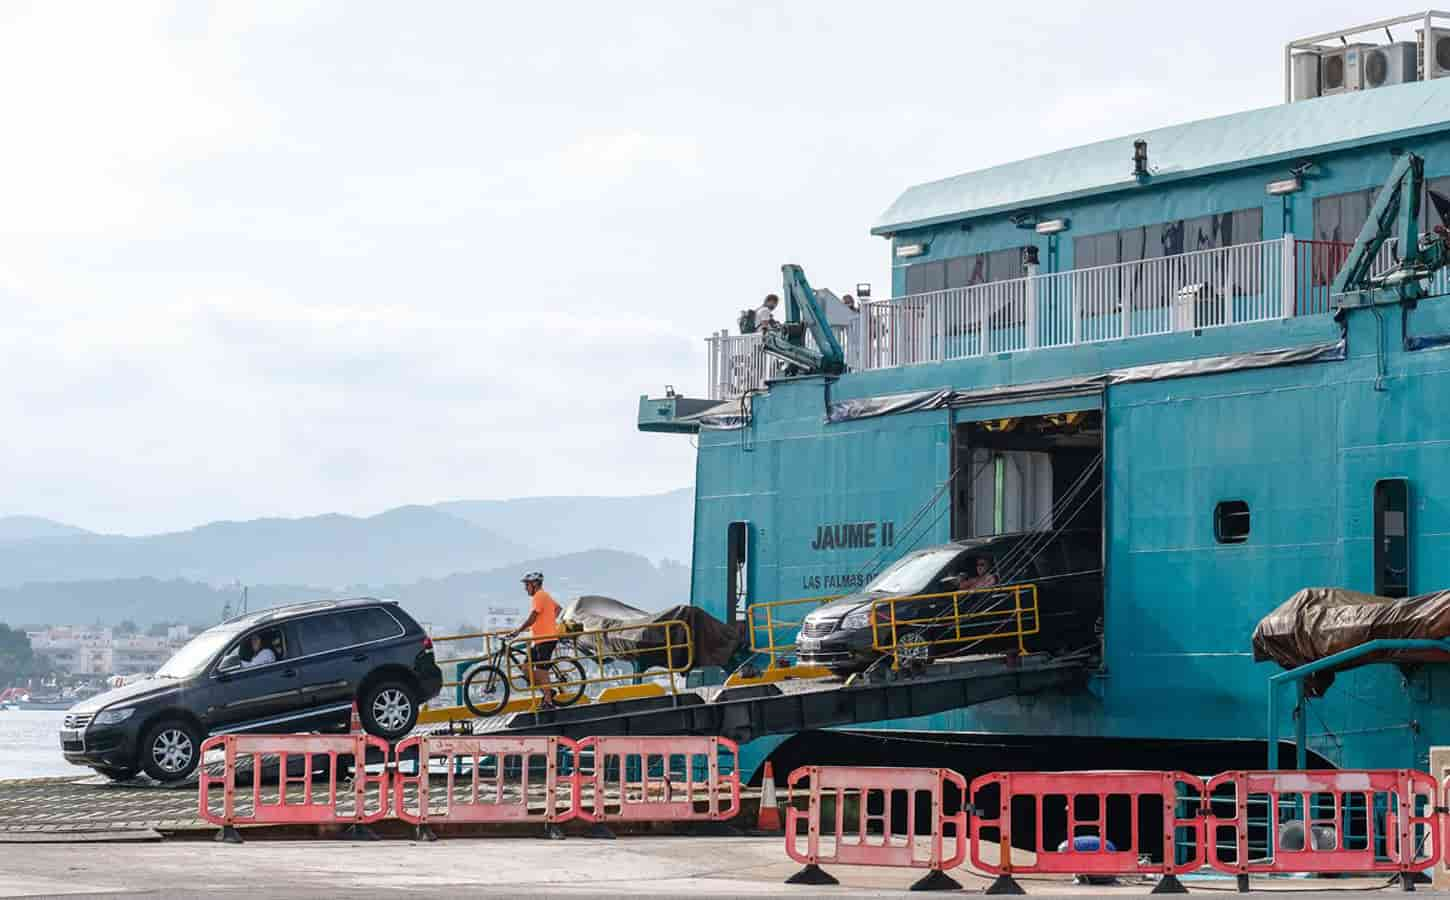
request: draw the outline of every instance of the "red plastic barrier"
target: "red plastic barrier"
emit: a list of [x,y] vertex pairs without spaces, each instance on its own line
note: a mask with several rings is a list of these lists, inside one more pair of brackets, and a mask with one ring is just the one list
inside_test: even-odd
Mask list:
[[[563,737],[422,736],[406,739],[395,748],[400,769],[395,778],[394,815],[419,827],[429,823],[562,822],[574,817],[578,811],[579,786],[577,773],[560,776],[560,751],[577,754],[575,742]],[[418,754],[414,775],[404,775],[402,769],[412,752]]]
[[[225,761],[221,775],[212,775],[203,767],[200,771],[198,797],[200,818],[223,827],[225,839],[238,840],[234,826],[272,824],[333,824],[362,825],[384,819],[389,813],[389,772],[367,773],[364,768],[369,748],[387,762],[390,750],[386,741],[366,735],[335,735],[292,734],[288,735],[228,735],[211,738],[202,744],[201,754],[221,748]],[[339,757],[353,759],[355,773],[352,783],[339,790]],[[263,784],[264,758],[278,756],[277,784]],[[238,761],[250,757],[252,771],[251,784],[238,789]],[[313,774],[325,759],[327,784],[314,783]],[[300,774],[289,774],[289,764],[301,759]],[[220,804],[214,795],[220,787]]]
[[[1221,774],[1208,781],[1210,864],[1219,871],[1244,876],[1256,873],[1365,873],[1418,871],[1431,867],[1441,858],[1444,844],[1442,816],[1436,810],[1440,788],[1429,774],[1408,770],[1313,770],[1305,771],[1240,771]],[[1232,859],[1223,857],[1231,849]]]
[[[1200,813],[1205,783],[1195,776],[1173,771],[1098,771],[1090,772],[993,772],[972,781],[971,855],[974,865],[1005,880],[1016,874],[1054,874],[1109,875],[1160,874],[1172,885],[1178,875],[1201,867],[1204,857],[1204,833]],[[1020,849],[1029,849],[1033,861],[1016,862],[1012,854],[1015,817]],[[983,795],[995,787],[999,793],[996,816],[988,816]],[[1078,849],[1075,838],[1095,837],[1094,846]],[[985,858],[984,845],[996,848],[996,860]],[[1030,847],[1022,848],[1024,830],[1031,830]]]
[[[724,821],[737,815],[740,808],[739,753],[737,743],[721,737],[590,737],[578,742],[575,753],[580,788],[578,817],[591,822],[624,821]],[[726,772],[722,773],[719,756],[720,749],[728,750],[733,759]]]
[[[961,865],[967,854],[966,780],[950,769],[872,767],[804,766],[791,772],[787,787],[793,797],[802,791],[809,799],[805,811],[792,802],[786,810],[786,855],[808,867],[791,879],[791,883],[819,884],[836,882],[818,868],[821,863],[930,869],[934,872],[916,886],[920,889],[956,885],[941,873]],[[918,841],[917,823],[922,801],[929,805],[930,829],[925,854]],[[945,785],[953,784],[964,797],[959,812],[949,816],[944,813]],[[905,837],[893,833],[893,810],[904,814],[906,829]],[[823,823],[825,797],[833,799],[832,823]],[[855,804],[854,827],[847,827],[848,807]],[[800,848],[801,822],[807,824],[805,849]],[[905,794],[904,808],[893,803],[898,791]],[[953,826],[953,834],[947,835],[947,826]],[[948,838],[952,849],[945,849]]]

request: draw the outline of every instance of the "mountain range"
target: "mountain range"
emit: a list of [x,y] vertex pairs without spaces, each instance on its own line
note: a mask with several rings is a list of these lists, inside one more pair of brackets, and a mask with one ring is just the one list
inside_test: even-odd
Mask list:
[[[476,626],[484,620],[486,608],[515,610],[521,622],[527,602],[518,578],[521,571],[540,568],[547,573],[548,586],[562,604],[585,593],[609,596],[643,609],[659,609],[689,601],[689,568],[671,561],[656,565],[639,555],[605,550],[594,551],[522,560],[503,567],[393,584],[354,584],[330,590],[307,585],[255,584],[247,586],[249,607],[254,610],[294,602],[348,596],[371,596],[399,600],[414,616],[450,631],[461,625]],[[182,622],[195,625],[211,625],[220,619],[224,606],[235,610],[240,596],[235,587],[211,585],[189,579],[136,578],[36,583],[0,589],[0,619],[19,625],[114,623],[130,620],[143,627],[159,622]]]
[[517,601],[519,573],[542,568],[567,596],[599,592],[645,608],[688,601],[694,490],[687,488],[663,494],[631,497],[548,497],[495,501],[451,501],[428,506],[404,506],[366,517],[331,514],[292,519],[278,518],[214,522],[183,531],[143,536],[99,534],[49,519],[29,516],[0,516],[0,620],[13,622],[184,621],[187,610],[219,610],[238,583],[248,585],[253,608],[321,596],[374,595],[421,603],[419,617],[460,616],[459,602]]

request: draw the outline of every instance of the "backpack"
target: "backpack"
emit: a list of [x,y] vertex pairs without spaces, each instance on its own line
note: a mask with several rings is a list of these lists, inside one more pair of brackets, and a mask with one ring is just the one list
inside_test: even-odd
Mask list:
[[756,314],[754,309],[745,309],[740,312],[737,322],[741,335],[754,333],[757,329]]

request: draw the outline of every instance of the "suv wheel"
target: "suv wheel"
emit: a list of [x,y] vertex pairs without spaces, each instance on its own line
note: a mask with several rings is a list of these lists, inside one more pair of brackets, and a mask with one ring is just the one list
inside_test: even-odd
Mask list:
[[415,726],[419,712],[417,701],[411,688],[403,682],[394,680],[382,680],[369,686],[360,697],[359,706],[360,717],[366,732],[390,741],[395,741],[407,736]]
[[193,726],[181,720],[172,719],[159,722],[147,730],[140,746],[140,764],[148,775],[160,782],[175,782],[189,777],[196,769],[200,761],[201,736]]

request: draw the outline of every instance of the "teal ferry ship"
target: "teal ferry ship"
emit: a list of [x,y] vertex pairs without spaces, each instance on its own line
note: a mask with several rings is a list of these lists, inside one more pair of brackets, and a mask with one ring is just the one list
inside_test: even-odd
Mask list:
[[[1026,648],[1089,651],[1093,661],[1081,687],[827,733],[759,738],[743,749],[751,772],[765,759],[870,762],[940,759],[968,771],[1007,761],[1050,768],[1150,766],[1205,771],[1263,764],[1268,680],[1280,668],[1253,660],[1249,637],[1259,620],[1302,587],[1335,586],[1397,598],[1450,587],[1450,296],[1436,228],[1450,217],[1450,76],[1450,23],[1425,13],[1296,41],[1285,48],[1285,103],[1095,143],[906,188],[871,228],[892,258],[892,296],[847,309],[785,266],[785,328],[772,332],[710,337],[707,396],[641,398],[641,430],[694,435],[698,446],[691,602],[748,630],[751,607],[783,599],[849,593],[908,551],[1000,533],[1092,527],[1101,587],[1087,648],[1056,646],[1048,617]],[[1374,665],[1347,671],[1303,712],[1311,765],[1427,768],[1430,745],[1450,744],[1450,667]],[[1295,734],[1294,703],[1279,710],[1278,734]]]

